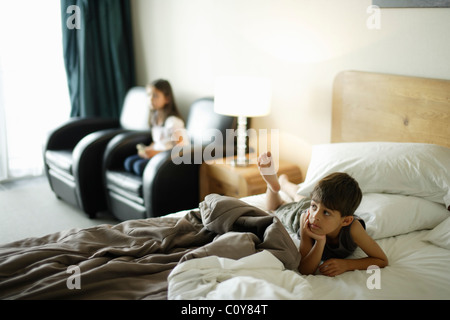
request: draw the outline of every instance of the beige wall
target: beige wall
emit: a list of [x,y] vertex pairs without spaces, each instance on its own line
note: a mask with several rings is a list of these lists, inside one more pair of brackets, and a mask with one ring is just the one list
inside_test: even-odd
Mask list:
[[215,77],[223,75],[246,75],[271,77],[273,85],[273,99],[271,116],[253,120],[253,128],[280,129],[280,157],[293,161],[299,161],[302,147],[329,142],[330,137],[332,81],[338,72],[349,69],[427,77],[450,79],[450,9],[380,9],[380,29],[369,29],[367,25],[375,16],[367,11],[371,0],[132,0],[138,79],[139,85],[161,77],[171,81],[182,113],[187,116],[189,104],[198,97],[212,96]]

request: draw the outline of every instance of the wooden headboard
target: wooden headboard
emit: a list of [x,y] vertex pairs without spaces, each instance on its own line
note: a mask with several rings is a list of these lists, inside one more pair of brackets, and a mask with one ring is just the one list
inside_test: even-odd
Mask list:
[[337,75],[334,83],[332,117],[331,142],[352,142],[373,141],[412,142],[431,143],[450,147],[450,80],[442,80],[382,74],[353,71],[344,71]]

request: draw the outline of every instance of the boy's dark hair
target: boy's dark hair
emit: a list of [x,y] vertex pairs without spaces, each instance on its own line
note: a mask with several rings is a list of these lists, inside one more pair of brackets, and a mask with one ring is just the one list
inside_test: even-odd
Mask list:
[[360,204],[362,197],[362,193],[356,180],[346,173],[336,172],[325,177],[318,182],[311,194],[311,199],[322,204],[326,207],[332,210],[338,210],[341,214],[342,217],[347,216],[352,216]]

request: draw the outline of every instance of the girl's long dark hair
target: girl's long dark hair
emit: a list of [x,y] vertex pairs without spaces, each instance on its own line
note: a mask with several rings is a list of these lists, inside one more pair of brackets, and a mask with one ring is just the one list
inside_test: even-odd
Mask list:
[[[172,88],[170,84],[167,80],[162,79],[158,79],[148,85],[148,90],[152,87],[162,92],[168,101],[168,102],[161,111],[163,112],[163,120],[164,118],[163,126],[166,119],[170,116],[175,116],[181,119],[183,118],[177,108]],[[149,117],[149,125],[152,126],[157,123],[157,110],[151,110]]]

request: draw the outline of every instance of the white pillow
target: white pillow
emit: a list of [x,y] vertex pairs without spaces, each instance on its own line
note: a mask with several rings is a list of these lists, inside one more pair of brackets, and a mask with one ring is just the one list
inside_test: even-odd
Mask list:
[[132,87],[127,93],[126,97],[125,97],[120,119],[121,126],[125,129],[134,130],[149,130],[149,125],[148,121],[150,109],[149,98],[145,87]]
[[450,216],[449,212],[443,205],[421,198],[411,196],[388,194],[372,193],[364,194],[360,205],[355,213],[365,221],[367,233],[374,239],[379,239],[408,233],[414,231],[428,229],[432,229]]
[[346,172],[357,180],[363,193],[385,193],[409,195],[419,197],[442,204],[449,208],[450,204],[450,149],[445,147],[429,144],[409,143],[373,142],[362,142],[358,143],[341,143],[317,145],[313,147],[311,160],[304,183],[300,184],[298,194],[309,196],[317,182],[324,177],[334,172]]
[[450,217],[449,217],[433,229],[423,240],[428,241],[434,244],[443,248],[448,249],[450,250]]

